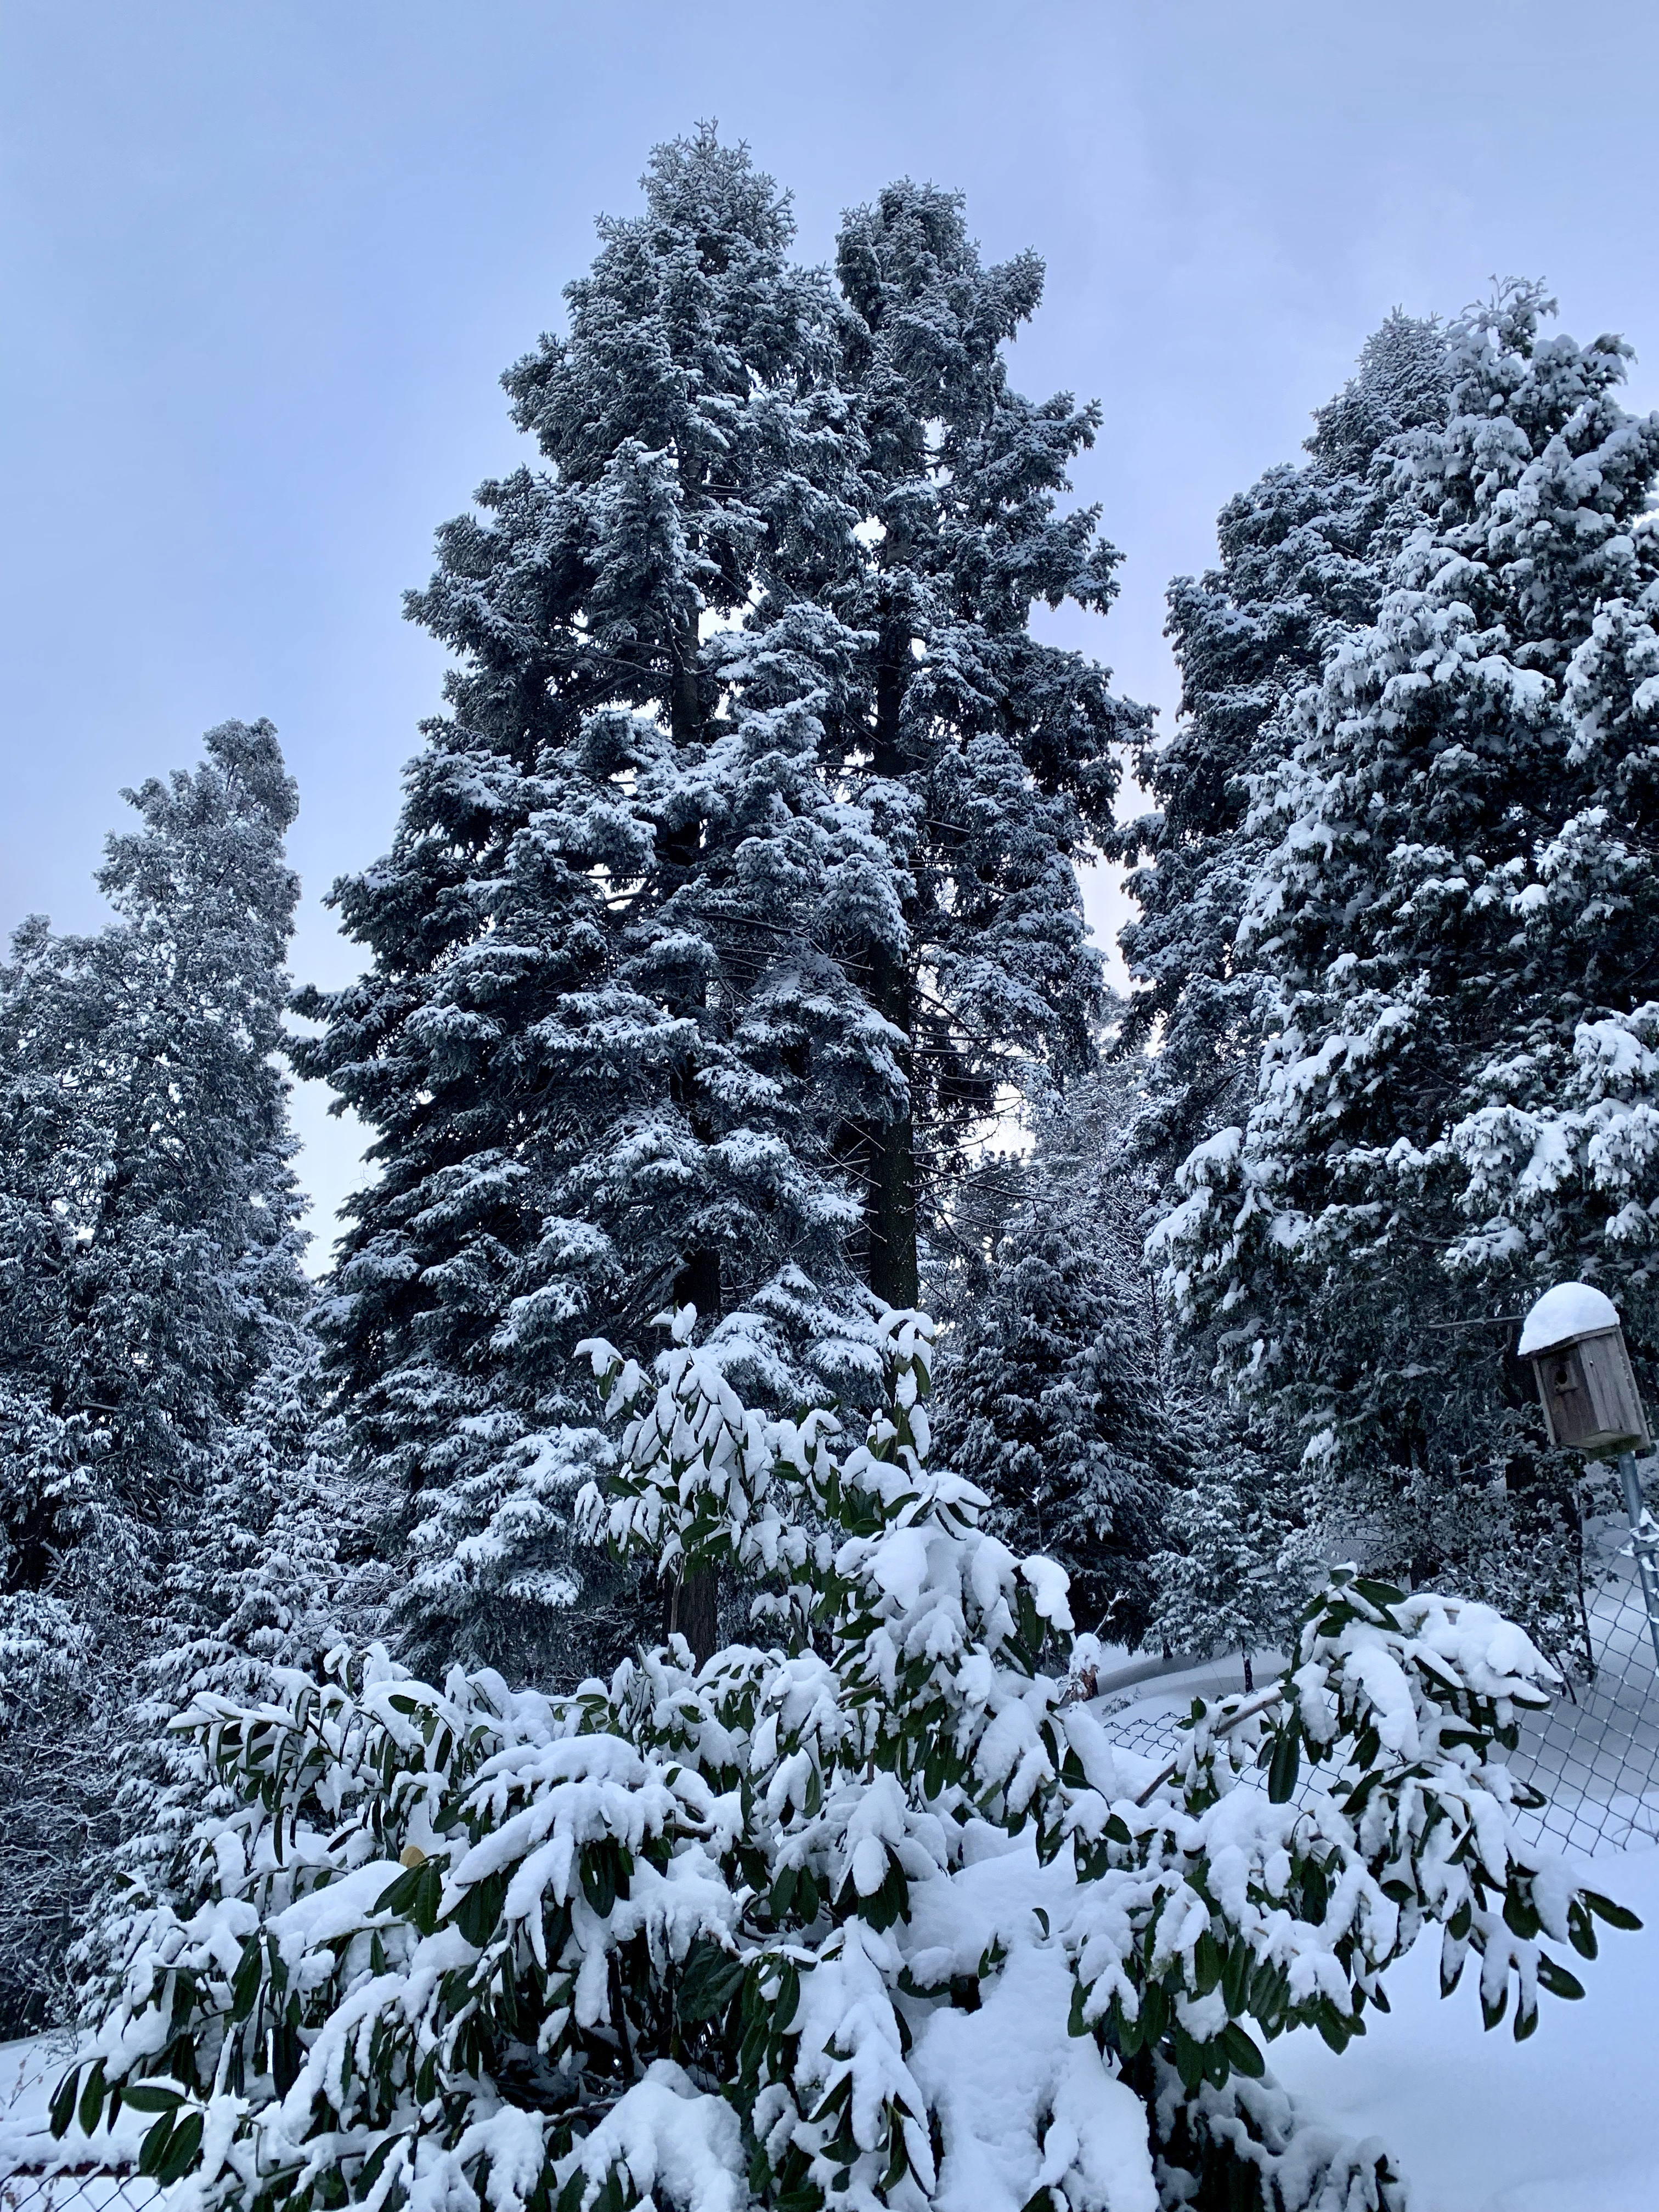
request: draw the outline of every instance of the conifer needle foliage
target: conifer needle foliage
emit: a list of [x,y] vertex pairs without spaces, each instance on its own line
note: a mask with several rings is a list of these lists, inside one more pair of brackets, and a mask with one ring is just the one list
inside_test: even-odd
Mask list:
[[439,569],[408,611],[456,655],[444,713],[428,724],[391,854],[333,894],[369,965],[360,982],[299,1002],[324,1027],[295,1052],[371,1128],[377,1179],[357,1196],[324,1317],[355,1452],[404,1496],[408,1648],[568,1679],[599,1593],[569,1536],[575,1472],[592,1447],[567,1383],[570,1346],[596,1327],[636,1350],[665,1299],[741,1319],[746,1387],[775,1404],[874,1387],[872,1298],[916,1302],[918,1221],[946,1205],[967,1149],[1012,1097],[1081,1064],[1100,986],[1073,866],[1109,823],[1119,748],[1146,718],[1115,698],[1098,665],[1030,635],[1034,604],[1109,605],[1116,558],[1092,511],[1066,506],[1066,468],[1099,420],[1066,395],[1036,404],[1011,387],[1003,350],[1041,298],[1038,260],[984,264],[953,195],[902,182],[846,218],[833,274],[795,263],[787,197],[708,128],[652,155],[641,213],[603,221],[592,269],[567,289],[568,323],[507,374],[514,419],[540,453],[439,532]]
[[1547,332],[1541,289],[1517,284],[1466,314],[1445,333],[1446,413],[1394,446],[1395,547],[1375,613],[1328,638],[1319,673],[1281,707],[1279,759],[1251,787],[1237,946],[1258,1006],[1250,1090],[1240,1112],[1189,1152],[1158,1239],[1169,1292],[1217,1345],[1224,1370],[1294,1433],[1327,1527],[1360,1532],[1377,1567],[1419,1580],[1467,1574],[1561,1648],[1577,1638],[1578,1504],[1569,1474],[1543,1454],[1530,1378],[1504,1368],[1505,1328],[1551,1282],[1582,1277],[1614,1292],[1640,1361],[1654,1340],[1656,997],[1655,717],[1659,714],[1659,546],[1649,511],[1659,470],[1659,415],[1632,416],[1619,402],[1630,348],[1613,336],[1583,344]]

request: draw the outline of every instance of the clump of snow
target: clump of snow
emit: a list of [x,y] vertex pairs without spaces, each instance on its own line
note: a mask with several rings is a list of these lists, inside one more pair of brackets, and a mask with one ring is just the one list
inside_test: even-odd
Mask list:
[[1577,1281],[1556,1285],[1535,1302],[1527,1316],[1519,1347],[1520,1357],[1533,1357],[1565,1343],[1620,1328],[1618,1309],[1603,1291]]
[[642,2197],[656,2195],[689,2212],[738,2212],[748,2198],[742,2184],[741,2127],[737,2112],[721,2099],[700,2094],[682,2068],[668,2060],[652,2063],[644,2079],[628,2089],[592,2132],[556,2170],[561,2185],[580,2167],[584,2176],[583,2206],[592,2204],[613,2166],[622,2166]]

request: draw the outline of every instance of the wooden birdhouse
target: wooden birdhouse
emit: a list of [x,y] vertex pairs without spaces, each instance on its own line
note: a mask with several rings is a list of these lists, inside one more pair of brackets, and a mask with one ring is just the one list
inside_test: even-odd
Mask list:
[[1576,1449],[1591,1457],[1611,1457],[1626,1452],[1646,1454],[1653,1448],[1616,1309],[1604,1293],[1582,1283],[1567,1283],[1553,1288],[1536,1302],[1526,1316],[1518,1353],[1532,1360],[1551,1440],[1559,1448]]

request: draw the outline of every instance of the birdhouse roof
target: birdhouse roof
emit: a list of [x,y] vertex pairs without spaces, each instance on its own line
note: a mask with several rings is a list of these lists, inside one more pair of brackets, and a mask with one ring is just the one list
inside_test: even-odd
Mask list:
[[1537,1300],[1526,1316],[1519,1348],[1521,1357],[1535,1356],[1565,1343],[1620,1328],[1620,1316],[1614,1304],[1602,1291],[1583,1283],[1570,1282],[1555,1285]]

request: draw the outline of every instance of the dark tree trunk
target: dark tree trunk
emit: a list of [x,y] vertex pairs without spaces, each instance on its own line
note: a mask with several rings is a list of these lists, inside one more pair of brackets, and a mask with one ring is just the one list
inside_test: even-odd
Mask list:
[[678,1579],[670,1590],[668,1610],[668,1632],[684,1635],[696,1664],[700,1668],[719,1648],[719,1570],[714,1565]]
[[702,739],[705,720],[701,683],[699,641],[695,617],[684,623],[677,623],[671,633],[670,653],[672,670],[669,700],[671,730],[677,747]]
[[[677,1577],[668,1593],[665,1626],[685,1636],[699,1667],[718,1649],[719,1571],[713,1565]],[[671,640],[672,674],[669,702],[672,733],[678,746],[701,742],[705,726],[696,624],[693,619],[676,627]],[[717,1249],[704,1248],[689,1254],[674,1278],[672,1300],[675,1309],[693,1304],[705,1325],[719,1320],[721,1304],[720,1256]],[[680,826],[660,839],[661,854],[669,865],[689,872],[697,863],[702,826],[694,820]],[[698,1139],[706,1144],[713,1139],[696,1097],[695,1060],[681,1071],[675,1087]]]
[[[896,1308],[914,1308],[919,1302],[914,1111],[909,1106],[902,1115],[888,1122],[866,1124],[859,1131],[859,1150],[866,1172],[865,1215],[866,1281],[874,1294]],[[902,779],[908,767],[902,736],[902,705],[914,666],[909,621],[895,612],[883,624],[877,674],[872,765],[878,776]],[[906,1039],[896,1057],[908,1085],[912,1079],[913,994],[908,961],[880,944],[870,945],[870,1003]],[[888,548],[896,556],[903,550],[895,538]]]
[[676,1310],[688,1304],[695,1304],[700,1319],[706,1323],[719,1320],[721,1305],[721,1270],[720,1252],[711,1248],[704,1248],[689,1255],[674,1276],[672,1298]]
[[[908,1110],[900,1118],[867,1129],[866,1154],[868,1173],[865,1202],[867,1279],[872,1291],[894,1307],[914,1308],[919,1301],[919,1285],[913,1115]],[[872,1000],[880,1013],[908,1037],[912,1018],[910,981],[908,970],[883,949],[872,948]],[[898,1060],[908,1082],[913,1071],[908,1047],[900,1050]]]
[[[677,1631],[686,1638],[699,1668],[719,1649],[719,1566],[713,1565],[677,1577],[668,1594],[666,1628],[671,1634]],[[717,1250],[706,1247],[692,1254],[676,1274],[673,1285],[673,1305],[696,1304],[700,1317],[710,1322],[720,1318],[721,1292],[720,1256]]]

